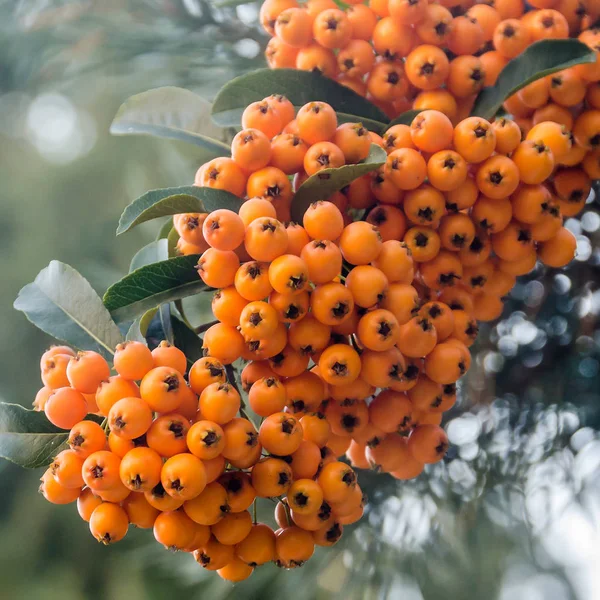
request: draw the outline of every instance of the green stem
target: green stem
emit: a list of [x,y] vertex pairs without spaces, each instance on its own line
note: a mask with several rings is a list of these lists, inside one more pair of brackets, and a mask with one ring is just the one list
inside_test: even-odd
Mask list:
[[257,502],[256,498],[253,502],[253,522],[256,526],[257,522]]

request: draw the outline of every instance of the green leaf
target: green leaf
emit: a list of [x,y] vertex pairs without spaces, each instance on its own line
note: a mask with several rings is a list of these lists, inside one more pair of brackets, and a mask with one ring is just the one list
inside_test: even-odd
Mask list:
[[179,235],[176,229],[172,227],[167,237],[167,243],[168,247],[167,250],[168,254],[168,258],[172,258],[177,256],[177,243],[179,239]]
[[252,102],[259,101],[272,94],[283,94],[298,108],[311,101],[325,101],[331,105],[338,114],[338,118],[343,122],[353,122],[360,121],[371,130],[380,132],[385,129],[389,119],[378,107],[348,88],[316,72],[310,72],[292,69],[260,69],[231,80],[219,92],[213,104],[212,111],[213,121],[222,126],[239,126],[244,109]]
[[292,201],[291,212],[292,219],[300,223],[306,210],[312,202],[325,199],[335,192],[343,188],[359,177],[375,170],[385,163],[387,155],[385,151],[376,144],[372,144],[368,157],[362,163],[347,165],[337,168],[331,168],[320,171],[307,179],[296,192]]
[[490,119],[494,118],[504,101],[512,95],[530,83],[555,72],[583,63],[594,62],[595,58],[595,52],[579,41],[574,39],[557,39],[555,40],[541,40],[533,44],[517,57],[510,61],[500,73],[495,85],[483,89],[478,96],[471,112],[472,115]]
[[98,351],[106,357],[112,356],[115,346],[124,340],[121,333],[97,294],[86,279],[70,266],[58,261],[53,261],[39,273],[34,282],[23,287],[14,303],[15,308],[25,313],[26,317],[37,327],[56,338],[81,349]]
[[173,223],[171,218],[167,218],[159,230],[157,234],[156,240],[167,238],[173,226]]
[[[29,410],[19,405],[0,402],[0,456],[22,467],[29,468],[36,468],[48,466],[56,454],[66,448],[69,431],[59,429],[50,423],[43,412]],[[99,422],[102,420],[97,417],[90,415],[86,418]]]
[[114,135],[146,135],[188,142],[204,149],[205,160],[230,155],[230,146],[224,142],[225,135],[222,129],[215,127],[210,120],[210,104],[201,97],[186,89],[168,86],[150,90],[130,97],[120,107],[110,127],[110,132]]
[[146,344],[146,335],[150,324],[158,311],[158,306],[147,311],[139,318],[134,321],[127,334],[127,340],[139,341]]
[[395,125],[401,124],[406,125],[410,125],[417,114],[418,115],[423,110],[419,109],[412,109],[405,112],[398,116],[390,122],[386,129],[388,129]]
[[202,340],[194,331],[178,318],[173,315],[171,320],[173,330],[175,345],[184,352],[190,364],[192,364],[197,360],[202,357],[203,353],[202,348]]
[[174,258],[144,266],[131,273],[111,286],[106,292],[103,299],[106,307],[112,314],[113,318],[118,322],[138,317],[148,310],[163,303],[190,296],[208,289],[199,277],[195,267],[200,255],[192,255]]
[[182,187],[152,190],[144,194],[126,207],[120,218],[117,230],[117,235],[121,234],[142,223],[163,216],[184,213],[195,213],[210,212],[220,208],[224,208],[238,212],[243,200],[226,191],[206,187],[186,186]]
[[130,273],[144,266],[167,259],[168,257],[168,240],[163,238],[152,242],[141,248],[134,256],[131,261],[129,271]]

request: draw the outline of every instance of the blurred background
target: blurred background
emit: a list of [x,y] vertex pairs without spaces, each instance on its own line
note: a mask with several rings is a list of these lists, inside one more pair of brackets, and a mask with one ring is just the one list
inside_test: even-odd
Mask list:
[[[469,378],[460,385],[460,400],[445,422],[452,446],[448,458],[408,484],[361,472],[361,484],[371,498],[366,517],[333,548],[321,552],[302,569],[287,573],[268,566],[235,587],[202,570],[189,556],[168,553],[156,546],[149,531],[132,531],[123,543],[107,549],[94,541],[73,506],[52,506],[36,493],[40,472],[24,471],[5,461],[0,461],[0,597],[11,600],[35,598],[136,600],[171,597],[250,598],[277,597],[331,599],[403,599],[594,600],[600,598],[600,326],[600,206],[593,193],[583,213],[566,224],[578,236],[578,258],[567,269],[549,273],[540,267],[514,288],[501,321],[482,328]],[[125,205],[148,189],[189,184],[201,160],[197,150],[173,142],[134,137],[111,137],[107,131],[118,106],[130,95],[165,84],[186,87],[210,100],[222,84],[236,75],[265,65],[262,54],[266,39],[256,26],[259,4],[227,0],[0,0],[0,320],[4,334],[0,346],[0,400],[30,406],[39,385],[39,356],[52,341],[11,308],[17,292],[54,258],[68,263],[85,275],[100,294],[127,271],[134,251],[155,237],[158,225],[150,223],[115,239],[116,222]]]

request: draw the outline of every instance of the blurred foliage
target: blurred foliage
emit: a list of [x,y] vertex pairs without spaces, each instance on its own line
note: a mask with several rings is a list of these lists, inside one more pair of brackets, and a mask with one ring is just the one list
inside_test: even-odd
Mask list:
[[[0,463],[0,575],[3,597],[72,600],[102,598],[130,600],[165,597],[355,599],[509,599],[589,600],[600,595],[596,566],[600,555],[600,343],[599,316],[600,214],[598,201],[592,196],[582,216],[567,223],[578,237],[578,259],[559,273],[539,268],[513,290],[502,320],[482,328],[472,370],[460,387],[460,399],[446,422],[452,446],[449,457],[413,482],[400,483],[386,477],[361,472],[361,484],[371,497],[366,519],[349,530],[337,547],[322,551],[302,569],[284,573],[269,566],[239,586],[231,586],[199,568],[190,557],[170,554],[156,546],[150,532],[133,530],[119,545],[107,549],[94,542],[73,506],[51,506],[35,491],[40,473],[22,471],[7,462]],[[38,357],[51,341],[11,308],[16,292],[53,258],[68,262],[85,275],[99,292],[125,273],[136,250],[156,236],[157,224],[146,224],[118,238],[114,236],[119,214],[126,204],[149,189],[189,184],[199,163],[194,150],[173,142],[108,136],[108,127],[119,105],[130,95],[165,84],[188,87],[208,99],[232,76],[261,66],[265,38],[255,25],[259,4],[195,0],[0,0],[0,272],[0,319],[4,326],[0,355],[0,399],[30,405],[39,384]],[[274,506],[266,504],[263,516],[267,520]],[[193,312],[194,299],[185,304]]]

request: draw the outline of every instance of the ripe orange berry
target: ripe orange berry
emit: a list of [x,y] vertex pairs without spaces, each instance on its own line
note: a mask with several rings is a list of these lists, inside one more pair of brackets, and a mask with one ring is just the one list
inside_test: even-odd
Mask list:
[[384,309],[376,309],[364,315],[359,321],[357,331],[358,337],[362,345],[372,350],[381,351],[389,349],[396,343],[399,330],[398,322],[393,313]]
[[399,100],[405,96],[408,90],[408,83],[402,63],[384,60],[375,64],[368,76],[367,81],[367,91],[377,101],[385,103]]
[[448,39],[447,45],[450,51],[458,55],[470,55],[475,53],[484,45],[485,39],[485,34],[483,29],[479,23],[470,16],[465,15],[457,17],[453,20],[451,33]]
[[317,43],[326,48],[331,49],[343,48],[351,40],[352,34],[352,27],[345,13],[336,8],[327,9],[320,13],[314,18],[312,35]]
[[418,114],[413,120],[410,127],[411,138],[416,147],[425,152],[433,153],[449,147],[452,142],[452,124],[448,117],[439,111],[431,110],[425,110]]
[[443,150],[432,155],[427,164],[427,174],[430,184],[436,188],[443,191],[451,191],[461,186],[467,178],[468,170],[465,159],[457,152],[450,150]]
[[186,384],[180,372],[168,367],[156,367],[147,373],[142,380],[140,386],[140,394],[142,398],[149,406],[153,410],[157,412],[170,412],[176,410],[180,404],[182,399],[182,390]]
[[84,521],[89,522],[91,515],[96,507],[103,503],[102,499],[98,496],[94,494],[90,488],[85,488],[81,493],[77,499],[77,507],[79,515]]
[[[308,147],[297,134],[291,133],[282,133],[271,140],[271,146],[270,165],[289,175],[296,173],[303,169],[304,160]],[[267,214],[260,216],[268,216],[274,219],[275,215]],[[240,209],[240,217],[243,213]]]
[[256,463],[253,467],[251,475],[253,488],[256,490],[256,495],[260,497],[274,497],[286,493],[292,482],[292,472],[290,466],[283,460],[276,458],[265,458]]
[[455,345],[449,341],[438,344],[425,360],[425,372],[430,379],[435,382],[444,385],[453,383],[467,372],[469,365],[468,349],[463,344],[459,345]]
[[356,486],[356,475],[351,467],[341,462],[333,462],[324,466],[319,475],[317,481],[323,492],[323,496],[326,501],[335,503],[342,502],[347,499]]
[[[340,72],[341,73],[351,78],[361,78],[372,70],[375,60],[375,55],[372,47],[367,41],[359,39],[353,39],[339,52],[337,59]],[[365,132],[364,136],[368,139],[368,135]]]
[[424,284],[432,289],[440,290],[446,287],[452,287],[455,283],[456,279],[460,279],[463,269],[462,264],[455,253],[441,250],[434,259],[421,265],[421,274]]
[[201,187],[209,187],[215,189],[222,189],[242,198],[246,187],[247,177],[243,171],[232,158],[220,157],[210,161],[199,168],[196,174],[194,184]]
[[236,249],[242,242],[244,238],[244,224],[240,217],[235,212],[225,209],[219,209],[210,213],[203,222],[203,234],[208,244],[213,248],[223,251],[230,251]]
[[337,126],[337,117],[335,111],[327,104],[323,102],[311,102],[300,108],[296,117],[300,138],[310,145],[329,140],[334,136]]
[[399,327],[397,342],[397,347],[403,355],[416,358],[425,356],[433,350],[437,342],[437,334],[434,326],[427,318],[421,317],[415,317]]
[[496,199],[506,198],[515,191],[518,185],[520,177],[520,171],[516,164],[509,158],[501,155],[497,155],[489,158],[481,164],[477,172],[476,179],[477,185],[482,194],[489,198]]
[[119,469],[121,460],[117,455],[109,451],[101,450],[91,454],[86,458],[82,467],[82,476],[86,485],[95,492],[98,492],[113,489],[120,483]]
[[292,197],[292,186],[286,174],[275,167],[267,167],[253,172],[248,178],[248,183],[246,187],[246,193],[249,198],[258,197],[262,197],[272,202],[277,209],[277,203],[284,204],[290,201]]
[[72,357],[67,366],[66,374],[71,386],[81,393],[90,394],[95,393],[100,383],[105,380],[110,376],[110,368],[105,358],[96,352],[90,351],[83,351]]
[[201,413],[204,418],[217,424],[222,425],[234,418],[238,411],[240,406],[240,398],[239,394],[231,384],[215,382],[207,386],[201,393],[199,404]]
[[299,567],[303,565],[314,553],[314,541],[311,533],[295,526],[292,526],[281,529],[276,532],[276,564],[287,569]]
[[84,459],[73,450],[62,450],[54,459],[49,468],[52,475],[57,483],[66,488],[82,488],[84,484],[81,472]]
[[512,159],[519,170],[520,178],[524,183],[531,184],[537,184],[541,183],[549,177],[553,170],[555,165],[555,160],[551,149],[544,142],[536,140],[527,139],[515,149],[512,155]]
[[494,152],[496,141],[496,135],[494,130],[490,123],[484,119],[477,117],[471,117],[462,121],[457,126],[454,131],[453,141],[454,147],[459,154],[468,162],[473,163],[477,163],[487,159]]
[[323,501],[323,493],[318,483],[310,479],[297,479],[290,487],[287,492],[287,501],[290,509],[294,510],[296,514],[309,515],[318,513]]
[[503,118],[495,120],[491,125],[495,133],[496,141],[496,152],[500,154],[510,154],[519,144],[521,140],[521,132],[518,126],[514,121]]
[[360,265],[351,270],[346,279],[346,286],[351,293],[356,305],[365,308],[369,308],[380,302],[384,299],[388,289],[389,283],[384,273],[375,267],[368,265]]
[[206,486],[206,475],[202,461],[194,455],[187,453],[183,453],[172,456],[164,463],[161,473],[161,483],[167,493],[175,499],[184,501],[189,500],[199,495]]
[[420,22],[416,24],[415,29],[421,41],[426,44],[432,44],[436,46],[443,46],[446,42],[451,32],[453,17],[452,13],[444,6],[437,4],[428,4],[425,10],[424,18]]
[[423,90],[432,90],[441,87],[446,80],[449,74],[449,62],[444,52],[436,46],[424,44],[426,45],[417,46],[406,58],[405,67],[406,78],[416,87]]
[[152,423],[153,417],[152,410],[146,401],[139,398],[131,397],[119,400],[110,409],[107,419],[111,432],[120,437],[132,440],[141,436],[146,433]]
[[408,431],[411,424],[411,414],[413,410],[411,403],[406,394],[389,390],[384,390],[377,395],[369,405],[369,419],[372,424],[384,433],[391,433],[395,432],[399,433]]
[[87,413],[87,403],[83,395],[75,389],[67,387],[63,387],[55,390],[51,393],[45,405],[44,410],[46,416],[51,423],[57,427],[64,429],[69,429],[84,419]]
[[69,354],[54,353],[43,358],[40,363],[41,367],[41,377],[45,387],[52,389],[57,389],[63,387],[68,387],[70,384],[67,375],[67,368],[70,361],[73,356]]
[[313,144],[306,152],[303,163],[304,171],[310,176],[324,169],[333,168],[339,168],[345,164],[345,160],[344,155],[341,149],[333,143],[325,141]]
[[331,50],[323,47],[316,43],[300,49],[297,53],[295,65],[297,69],[320,73],[324,76],[333,78],[337,75],[338,67],[335,53]]
[[79,456],[84,459],[92,453],[103,449],[106,444],[106,435],[101,426],[93,421],[81,421],[73,426],[69,434],[68,443],[71,449]]
[[352,347],[341,344],[333,344],[323,351],[319,359],[319,368],[322,379],[330,385],[337,385],[350,383],[358,378],[361,368],[361,361],[359,355]]
[[259,523],[253,525],[251,531],[241,542],[236,545],[235,552],[237,557],[242,561],[251,567],[258,566],[274,560],[276,556],[275,543],[275,535],[272,529],[267,525]]
[[427,173],[426,163],[422,156],[417,151],[410,148],[400,148],[390,153],[387,158],[384,170],[388,175],[393,183],[401,190],[413,190],[417,188],[422,184],[426,177]]
[[390,285],[386,296],[381,304],[382,308],[386,309],[393,314],[400,325],[406,323],[418,309],[420,300],[417,290],[409,284],[394,283]]
[[231,148],[232,158],[239,166],[247,171],[255,171],[266,167],[269,163],[271,155],[271,145],[270,138],[261,131],[257,129],[245,129],[236,134],[232,141]]
[[49,468],[40,479],[42,483],[40,485],[38,490],[44,497],[48,501],[54,504],[68,504],[76,501],[80,494],[80,488],[76,487],[72,488],[68,488],[58,483],[53,476]]
[[[285,252],[288,245],[287,233],[281,222],[276,219],[266,217],[262,217],[255,220],[247,227],[245,239],[245,246],[248,253],[253,259],[259,261],[270,262]],[[241,290],[236,286],[241,295],[245,297]]]
[[301,258],[294,255],[282,255],[273,260],[269,268],[269,280],[274,290],[281,294],[297,294],[302,292],[308,284],[308,268],[305,262]]
[[432,425],[419,425],[412,433],[408,440],[408,448],[413,457],[420,462],[427,464],[434,463],[443,459],[448,447],[448,439],[446,434],[443,429],[438,426]]
[[203,347],[206,355],[210,356],[215,358],[223,364],[229,364],[240,358],[244,350],[244,340],[241,334],[233,327],[228,326],[221,323],[217,323],[209,328],[205,333],[203,340]]
[[312,19],[308,12],[302,8],[288,8],[280,13],[276,20],[274,28],[276,36],[289,46],[300,48],[309,44],[312,40]]
[[493,41],[495,49],[507,58],[514,58],[524,51],[530,43],[530,34],[528,29],[518,18],[502,20],[496,27],[493,36]]
[[163,463],[159,454],[150,448],[141,447],[130,450],[121,460],[120,469],[120,476],[121,480],[126,487],[133,491],[144,492],[152,490],[160,481],[161,471]]
[[571,261],[575,255],[577,245],[575,236],[565,227],[561,227],[553,237],[541,244],[538,253],[540,260],[545,264],[553,268],[563,267]]
[[256,129],[265,135],[269,140],[282,131],[284,125],[278,111],[268,102],[263,100],[258,102],[254,102],[247,106],[243,112],[241,120],[243,129]]
[[215,288],[224,288],[232,285],[236,273],[240,263],[238,256],[232,251],[223,251],[212,248],[208,248],[201,256],[197,264],[196,268],[200,277],[207,286]]
[[447,87],[451,94],[458,98],[468,98],[478,93],[483,87],[485,83],[485,72],[483,64],[479,57],[469,55],[463,56],[457,57],[450,62],[448,79],[446,83]]
[[298,449],[302,440],[302,426],[296,418],[286,413],[275,413],[265,418],[259,430],[259,441],[264,448],[269,452],[281,456],[291,454]]
[[471,212],[471,217],[476,225],[488,233],[496,233],[505,229],[510,222],[512,217],[512,204],[508,198],[493,199],[482,197],[478,199]]
[[370,224],[363,221],[356,221],[345,227],[340,238],[339,243],[340,249],[345,260],[354,265],[366,265],[376,259],[381,251],[382,243],[381,237],[377,228]]
[[164,340],[152,351],[154,366],[162,366],[171,368],[177,370],[183,375],[187,372],[187,360],[185,354],[178,348],[172,345],[168,341]]
[[113,504],[109,502],[104,502],[95,508],[90,517],[89,522],[90,530],[93,536],[100,542],[106,545],[117,542],[124,538],[128,530],[129,520],[127,514],[124,509],[117,504]]
[[470,246],[475,236],[475,227],[471,218],[463,213],[457,213],[443,217],[440,223],[439,230],[439,234],[442,247],[448,250],[455,251],[459,251]]

